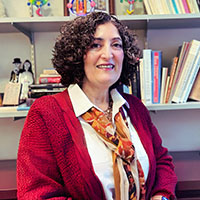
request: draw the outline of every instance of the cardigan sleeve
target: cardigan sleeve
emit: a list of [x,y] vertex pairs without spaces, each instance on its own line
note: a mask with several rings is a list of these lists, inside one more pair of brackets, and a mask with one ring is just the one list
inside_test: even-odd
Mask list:
[[33,104],[26,119],[24,127],[21,135],[18,152],[17,165],[17,194],[19,200],[31,200],[40,199],[63,200],[67,199],[66,195],[63,188],[61,176],[57,167],[56,161],[47,132],[47,129],[41,115],[40,114]]

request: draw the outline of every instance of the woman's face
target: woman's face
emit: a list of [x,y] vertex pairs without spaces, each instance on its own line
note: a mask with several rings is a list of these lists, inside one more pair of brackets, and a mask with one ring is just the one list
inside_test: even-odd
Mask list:
[[28,71],[30,67],[30,63],[29,62],[25,62],[24,65],[25,72],[26,71]]
[[106,88],[107,89],[112,85],[119,79],[122,69],[122,65],[124,57],[123,47],[122,40],[116,27],[110,22],[109,23],[103,24],[98,26],[94,35],[94,41],[89,50],[84,57],[84,64],[85,76],[83,82],[84,87],[88,85],[88,83],[90,87]]

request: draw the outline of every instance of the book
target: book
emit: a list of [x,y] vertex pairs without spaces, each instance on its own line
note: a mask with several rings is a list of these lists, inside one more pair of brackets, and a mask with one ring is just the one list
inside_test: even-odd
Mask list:
[[177,7],[179,11],[179,14],[185,14],[185,12],[182,2],[182,0],[175,0]]
[[185,13],[190,13],[190,11],[186,0],[182,0],[183,8],[184,6]]
[[152,15],[153,14],[152,10],[150,6],[149,0],[143,0],[144,5],[147,13],[148,15]]
[[21,90],[21,84],[19,83],[8,82],[5,87],[3,99],[3,105],[18,105],[19,103],[20,94]]
[[170,14],[170,11],[167,4],[166,0],[160,0],[161,2],[164,13],[165,14]]
[[184,65],[183,66],[182,73],[181,71],[180,77],[177,83],[177,87],[176,88],[173,96],[172,101],[178,103],[182,103],[182,101],[181,97],[183,93],[186,86],[186,84],[188,80],[194,63],[198,52],[200,47],[200,41],[196,40],[192,40],[191,42],[190,40],[190,45],[187,56],[186,56]]
[[143,62],[143,58],[140,59],[139,69],[140,83],[140,90],[141,100],[145,105],[145,101],[144,86],[144,75]]
[[144,88],[145,104],[152,104],[152,74],[151,69],[152,71],[151,67],[152,63],[151,59],[153,57],[151,56],[152,50],[150,49],[143,49],[143,72]]
[[198,51],[195,61],[190,74],[185,88],[181,98],[181,102],[185,103],[187,100],[190,93],[191,89],[193,85],[198,72],[200,68],[200,51]]
[[170,76],[168,74],[165,87],[164,92],[164,96],[163,101],[165,101],[167,93],[167,89],[169,84]]
[[199,13],[199,10],[198,5],[196,0],[186,0],[190,13]]
[[200,69],[198,72],[198,75],[197,75],[194,83],[190,93],[189,98],[190,99],[198,101],[200,101]]
[[168,103],[169,101],[170,96],[172,87],[172,85],[174,78],[177,66],[178,61],[178,57],[176,57],[178,56],[174,57],[172,63],[170,71],[170,78],[167,90],[166,98],[165,99],[165,103]]
[[162,67],[162,72],[161,87],[160,102],[160,103],[164,103],[164,97],[166,84],[167,80],[168,72],[168,68],[166,67]]
[[175,14],[180,14],[178,8],[177,4],[176,4],[175,0],[171,0],[172,2],[173,7],[175,12]]
[[44,69],[43,70],[43,74],[49,74],[47,75],[54,74],[58,74],[58,72],[53,68],[46,68]]
[[39,82],[40,84],[47,83],[60,83],[61,79],[61,77],[59,76],[57,77],[39,77]]
[[151,64],[152,68],[152,103],[160,103],[160,93],[161,77],[161,58],[162,60],[161,56],[161,54],[162,56],[161,51],[152,51],[152,66]]
[[45,74],[43,73],[38,76],[40,77],[61,77],[61,75],[57,74]]
[[180,74],[182,70],[183,64],[187,54],[189,47],[189,42],[185,42],[185,40],[181,46],[180,46],[178,50],[177,55],[179,57],[177,65],[177,67],[174,78],[172,85],[172,86],[169,102],[170,104],[172,101],[172,99],[177,85],[180,75]]

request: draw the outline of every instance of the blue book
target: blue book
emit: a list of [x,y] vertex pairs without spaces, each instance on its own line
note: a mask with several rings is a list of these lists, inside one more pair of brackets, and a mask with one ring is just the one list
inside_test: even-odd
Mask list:
[[179,13],[175,0],[172,0],[172,3],[176,14],[180,14]]
[[162,61],[161,63],[162,59],[162,52],[160,51],[152,51],[152,57],[151,62],[152,60],[152,66],[151,64],[152,68],[152,102],[153,104],[157,104],[160,103],[161,81],[161,73]]

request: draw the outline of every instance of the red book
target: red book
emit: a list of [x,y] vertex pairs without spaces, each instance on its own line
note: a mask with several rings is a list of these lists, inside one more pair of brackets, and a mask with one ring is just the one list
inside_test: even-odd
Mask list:
[[57,77],[40,77],[39,80],[39,84],[50,83],[60,83],[61,77],[59,76]]
[[161,78],[161,51],[152,51],[152,103],[160,103],[160,88],[161,82],[160,84]]

